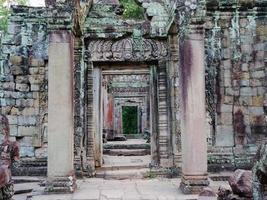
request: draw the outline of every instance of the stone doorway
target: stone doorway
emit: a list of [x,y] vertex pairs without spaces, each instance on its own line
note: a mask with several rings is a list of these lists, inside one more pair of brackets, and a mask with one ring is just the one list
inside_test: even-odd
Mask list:
[[142,112],[139,111],[138,106],[122,106],[122,131],[126,138],[130,136],[134,136],[141,133],[142,129],[142,127],[140,123],[140,120]]
[[[152,123],[151,113],[153,104],[150,103],[155,97],[151,95],[150,91],[154,89],[150,79],[151,68],[147,65],[135,64],[137,65],[115,66],[99,65],[94,67],[93,74],[94,81],[93,100],[94,115],[95,119],[94,127],[95,133],[95,161],[96,167],[108,168],[111,167],[148,167],[151,162],[151,152],[150,137],[152,130],[151,124],[157,124],[153,121]],[[132,115],[132,119],[127,119],[131,115]],[[133,128],[128,125],[132,123]]]

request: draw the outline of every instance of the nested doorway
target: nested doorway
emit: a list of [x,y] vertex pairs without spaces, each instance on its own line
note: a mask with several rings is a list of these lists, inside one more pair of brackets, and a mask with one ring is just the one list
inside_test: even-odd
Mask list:
[[127,139],[127,135],[134,135],[138,134],[141,129],[139,126],[139,118],[140,118],[138,114],[138,106],[122,106],[122,123],[123,135],[125,135]]
[[148,166],[152,159],[151,153],[156,151],[155,142],[151,137],[153,132],[157,132],[155,127],[151,126],[152,124],[156,125],[155,118],[152,117],[156,106],[156,97],[152,91],[155,90],[155,85],[151,76],[151,67],[147,65],[115,66],[100,65],[94,67],[93,74],[94,81],[93,84],[94,88],[93,92],[94,126],[95,150],[95,161],[96,167],[119,164],[124,158],[127,162],[131,160],[130,156],[135,156],[133,160],[142,162]]

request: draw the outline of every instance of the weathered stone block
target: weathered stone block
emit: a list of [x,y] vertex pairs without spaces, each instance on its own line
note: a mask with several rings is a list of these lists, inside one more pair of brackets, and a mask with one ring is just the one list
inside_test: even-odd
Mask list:
[[240,86],[249,86],[250,85],[250,81],[248,80],[240,80]]
[[9,34],[13,34],[11,35],[15,34],[18,34],[19,33],[21,29],[21,25],[20,25],[16,23],[11,23],[9,25],[8,23],[7,33]]
[[264,115],[264,111],[262,106],[260,107],[250,107],[248,108],[250,113],[253,115]]
[[33,126],[18,126],[18,135],[21,136],[31,136],[35,134],[38,134],[39,129],[37,127]]
[[249,69],[248,63],[242,63],[241,68],[243,72],[247,72]]
[[233,191],[233,193],[238,195],[241,197],[253,198],[252,197],[252,172],[247,170],[241,170],[239,169],[234,172],[234,173],[229,179],[229,184],[231,187]]
[[[0,104],[2,108],[8,106],[14,106],[15,104],[15,99],[7,98],[0,98]],[[9,111],[11,108],[12,107],[9,107]]]
[[27,76],[16,76],[15,82],[17,83],[21,83],[25,84],[29,83],[29,80]]
[[224,77],[224,86],[229,87],[231,86],[231,78],[229,77]]
[[29,91],[29,85],[27,84],[16,84],[16,90],[20,91],[25,92]]
[[252,77],[255,78],[265,78],[266,77],[265,72],[266,71],[262,70],[260,71],[256,71],[252,72]]
[[228,104],[233,104],[233,98],[234,100],[233,96],[223,96],[223,103]]
[[260,26],[257,26],[256,30],[256,34],[259,36],[265,36],[261,38],[262,40],[265,39],[266,36],[267,38],[266,34],[267,36],[267,26],[262,25],[258,25]]
[[33,107],[26,107],[28,108],[24,108],[21,112],[22,115],[27,116],[34,115],[38,115],[39,114],[39,110],[37,106],[37,108]]
[[263,106],[264,98],[263,96],[254,96],[256,97],[252,97],[252,105],[258,107]]
[[231,66],[231,62],[228,58],[228,60],[225,60],[221,62],[223,68],[226,69],[230,69],[232,65]]
[[[14,82],[14,76],[10,74],[10,72],[9,68],[5,68],[4,71],[5,69],[5,73],[8,73],[4,76],[0,76],[0,82]],[[0,84],[0,88],[1,90],[1,86]],[[1,66],[1,62],[0,64]]]
[[221,113],[228,113],[226,112],[231,113],[233,110],[233,106],[231,105],[222,104],[221,107]]
[[39,68],[34,67],[30,67],[29,70],[29,74],[33,75],[38,74],[39,74]]
[[241,49],[242,53],[247,54],[249,54],[249,56],[252,52],[252,46],[250,45],[241,45]]
[[21,148],[20,146],[20,157],[23,157],[21,158],[26,157],[34,157],[34,147],[26,147],[22,146]]
[[[265,56],[265,52],[263,51],[258,51],[257,50],[256,57],[258,61],[261,60],[259,61],[264,60]],[[254,65],[259,65],[259,67],[260,67],[264,66],[264,62],[255,62],[258,63]]]
[[259,96],[263,96],[267,94],[267,88],[265,87],[257,87],[257,93]]
[[12,65],[22,65],[23,63],[23,57],[21,56],[17,56],[13,55],[12,57],[11,55],[9,60]]
[[19,107],[30,107],[34,106],[34,100],[32,99],[16,99],[16,105]]
[[260,69],[264,70],[265,69],[265,65],[264,61],[256,61],[253,67],[255,70],[262,70]]
[[45,63],[43,59],[31,59],[29,63],[30,66],[35,67],[40,67],[45,66]]
[[216,146],[233,146],[234,144],[233,127],[231,126],[216,126]]
[[43,145],[43,146],[44,147],[36,149],[35,152],[35,157],[38,158],[47,158],[47,144]]
[[7,90],[12,91],[15,89],[15,83],[11,82],[6,82],[2,84],[3,90]]
[[241,96],[240,95],[239,100],[240,105],[249,106],[247,105],[252,105],[252,97],[250,96]]
[[40,85],[34,84],[36,85],[31,85],[31,91],[40,91]]
[[226,78],[231,78],[231,73],[230,69],[226,69],[224,70],[223,71],[223,76]]
[[222,56],[224,59],[228,59],[231,58],[231,49],[229,48],[224,48],[222,51]]
[[234,113],[240,112],[244,115],[249,115],[250,114],[247,106],[237,104],[237,105],[234,106]]
[[18,125],[23,126],[27,126],[36,125],[37,121],[36,116],[18,116]]
[[28,68],[25,66],[11,66],[10,69],[12,74],[15,75],[27,75],[28,73]]
[[[0,98],[0,105],[2,110],[1,113],[6,114],[10,113],[12,106],[6,106],[2,105],[1,100]],[[1,135],[1,134],[0,133],[0,135]]]
[[250,118],[250,124],[257,125],[264,125],[265,123],[265,116],[263,115],[258,115],[254,116],[256,115],[251,115]]
[[[48,70],[44,67],[40,67],[37,69],[39,69],[38,73],[41,75],[45,75],[47,71]],[[46,77],[47,77],[47,76],[46,75]]]
[[25,147],[32,147],[32,137],[30,136],[25,136],[19,139],[18,140],[18,141],[20,145],[21,148],[22,146]]
[[7,115],[8,120],[10,125],[16,125],[18,122],[17,116],[11,115]]
[[38,84],[43,82],[44,78],[44,76],[42,75],[30,75],[29,78],[30,83],[33,84]]
[[240,21],[240,25],[243,29],[244,28],[248,25],[248,20],[245,18],[244,18],[240,19],[239,23]]
[[261,80],[257,79],[250,79],[250,85],[253,87],[258,86],[262,86],[263,85]]
[[17,107],[12,107],[11,112],[10,110],[11,115],[20,115],[21,113]]
[[18,126],[16,125],[10,125],[10,136],[17,136],[18,134]]
[[235,88],[230,87],[226,87],[225,90],[225,95],[230,96],[235,96],[239,95],[239,91],[234,89]]
[[240,95],[245,96],[256,96],[257,94],[257,92],[256,88],[246,87],[242,87],[240,90]]
[[3,92],[4,96],[2,97],[9,98],[23,98],[24,96],[25,95],[21,95],[20,92],[9,91],[5,91]]
[[29,69],[29,73],[32,75],[44,75],[46,71],[45,68],[46,67],[30,67]]
[[[32,146],[35,147],[42,147],[42,139],[43,139],[44,142],[44,138],[42,138],[41,139],[41,134],[37,134],[39,133],[35,134],[32,136],[33,141],[32,139]],[[43,137],[45,137],[44,135]]]
[[221,124],[224,125],[232,125],[233,121],[233,117],[232,113],[221,113],[220,117],[221,119]]
[[249,80],[250,76],[251,75],[247,72],[243,72],[241,76],[242,79],[245,80]]
[[257,43],[255,43],[254,46],[254,50],[257,51],[264,51],[265,49],[265,43],[261,42]]

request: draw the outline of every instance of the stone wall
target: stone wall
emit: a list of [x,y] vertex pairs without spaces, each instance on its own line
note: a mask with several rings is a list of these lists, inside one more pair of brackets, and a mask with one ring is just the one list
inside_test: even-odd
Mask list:
[[[2,41],[2,47],[0,65],[0,109],[3,114],[7,115],[10,124],[11,140],[20,142],[20,155],[23,160],[29,160],[29,158],[44,159],[47,155],[46,151],[47,145],[47,106],[48,76],[47,71],[48,55],[48,39],[49,31],[59,29],[61,24],[64,24],[64,28],[68,29],[67,23],[70,18],[70,14],[62,9],[57,13],[53,12],[53,8],[35,8],[19,6],[12,8],[12,13],[10,17],[7,32]],[[59,18],[57,21],[54,15]]]
[[[266,112],[266,103],[267,99],[266,82],[267,73],[266,62],[266,47],[267,37],[266,8],[263,3],[258,5],[246,4],[225,4],[217,5],[208,4],[207,8],[206,37],[206,58],[208,77],[207,85],[209,101],[209,109],[213,118],[214,128],[214,136],[213,145],[216,153],[210,156],[210,161],[226,163],[232,163],[236,168],[238,165],[236,155],[240,158],[238,162],[242,163],[243,161],[248,160],[247,164],[251,166],[252,162],[249,158],[255,151],[255,144],[266,142],[267,130]],[[234,159],[223,159],[223,153],[219,156],[218,151],[224,152],[228,147]]]
[[[44,12],[42,10],[38,10],[31,8],[22,7],[18,8],[14,8],[9,22],[7,34],[3,39],[2,44],[2,49],[1,72],[0,76],[1,86],[0,95],[1,99],[0,104],[2,113],[7,115],[10,125],[10,130],[11,140],[17,140],[20,144],[20,153],[22,158],[27,157],[32,157],[41,158],[46,156],[46,152],[40,149],[47,141],[46,127],[47,123],[47,26],[43,19],[40,21]],[[38,17],[35,12],[42,12]],[[31,16],[37,16],[34,18]]]
[[[231,169],[251,166],[256,147],[255,145],[267,140],[267,133],[266,110],[267,105],[266,84],[266,45],[267,39],[266,8],[264,3],[247,4],[219,3],[215,1],[208,1],[207,8],[205,29],[206,61],[206,87],[207,105],[212,130],[210,134],[209,163],[210,169]],[[41,166],[45,166],[47,139],[47,67],[48,59],[47,55],[48,37],[50,31],[59,30],[70,30],[72,26],[72,8],[66,7],[33,8],[21,7],[14,7],[9,23],[7,35],[3,38],[0,59],[0,112],[9,116],[11,131],[11,140],[20,142],[22,159],[26,166],[40,166],[34,160],[40,160]],[[74,85],[75,127],[75,159],[79,164],[83,155],[87,158],[82,161],[93,159],[93,153],[88,150],[94,145],[94,141],[85,134],[92,129],[92,122],[85,124],[86,118],[91,119],[92,99],[92,61],[106,60],[110,62],[111,57],[102,57],[107,54],[91,52],[87,48],[88,44],[94,44],[95,49],[102,49],[101,43],[108,38],[116,42],[120,37],[122,41],[137,44],[144,40],[147,45],[146,50],[149,50],[147,55],[141,54],[139,60],[147,60],[146,56],[150,57],[155,51],[151,48],[157,44],[153,41],[167,41],[166,31],[155,31],[156,36],[152,30],[158,30],[157,23],[154,29],[149,26],[149,21],[134,23],[130,20],[125,21],[113,13],[116,6],[110,6],[94,5],[89,14],[84,25],[84,30],[88,39],[87,44],[80,38],[75,38],[75,56],[74,65],[75,81]],[[180,163],[180,145],[181,147],[179,113],[179,77],[178,38],[176,37],[179,32],[186,32],[186,28],[182,28],[169,34],[167,48],[158,54],[166,59],[167,67],[167,84],[169,89],[167,95],[168,110],[172,135],[170,139],[174,153],[175,163]],[[124,61],[124,49],[120,46],[121,56],[117,61]],[[101,9],[105,9],[111,13],[104,13],[101,19],[97,13],[101,13]],[[76,169],[87,168],[85,163],[82,167],[78,164]],[[127,39],[129,34],[133,34],[133,38]],[[141,38],[150,34],[152,38]],[[84,107],[86,102],[91,106]],[[103,56],[95,60],[95,56]],[[93,43],[98,38],[100,42]],[[154,61],[160,58],[155,56]],[[131,56],[131,61],[135,61]],[[91,114],[86,116],[86,112]],[[87,57],[84,61],[83,56]],[[176,11],[172,10],[172,14]]]

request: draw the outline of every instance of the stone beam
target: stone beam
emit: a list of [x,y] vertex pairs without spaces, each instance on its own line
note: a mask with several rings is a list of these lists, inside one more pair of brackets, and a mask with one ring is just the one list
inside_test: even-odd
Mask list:
[[[74,130],[73,107],[73,48],[72,35],[66,31],[58,31],[50,34],[49,39],[49,50],[48,77],[49,81],[48,90],[48,184],[46,188],[46,192],[72,192],[75,185],[73,181],[74,159],[73,151],[74,147]],[[61,191],[63,187],[65,190]],[[67,185],[64,187],[61,185]],[[58,184],[55,183],[61,182]]]
[[195,25],[195,26],[190,27],[191,32],[182,40],[180,40],[181,77],[181,87],[182,85],[181,98],[182,102],[181,107],[181,111],[182,115],[181,119],[182,139],[182,181],[180,187],[183,192],[187,194],[194,193],[199,193],[203,188],[209,184],[207,174],[207,147],[205,129],[205,120],[206,116],[205,111],[205,83],[204,54],[204,36],[202,26]]

